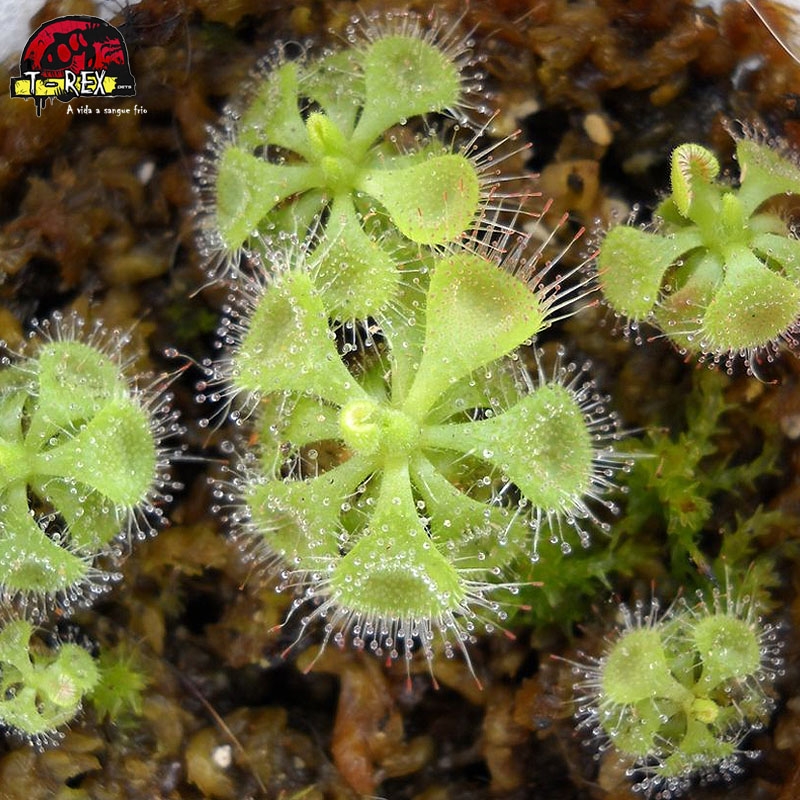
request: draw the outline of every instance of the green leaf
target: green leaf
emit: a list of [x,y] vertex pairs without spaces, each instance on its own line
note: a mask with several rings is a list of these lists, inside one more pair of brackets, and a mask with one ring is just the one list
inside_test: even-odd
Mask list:
[[32,465],[29,451],[23,440],[23,423],[27,421],[23,410],[30,397],[30,390],[15,391],[4,395],[0,395],[0,489],[4,489],[10,483],[21,479],[25,480],[30,473]]
[[276,206],[290,196],[313,188],[321,183],[318,166],[302,164],[273,164],[256,157],[239,147],[232,146],[225,149],[219,158],[216,188],[216,218],[219,234],[225,246],[232,250],[240,248]]
[[701,323],[703,312],[711,301],[717,288],[721,284],[724,273],[724,269],[721,259],[715,254],[705,250],[697,250],[688,256],[684,265],[675,269],[669,280],[673,290],[664,296],[655,311],[655,317],[659,326],[676,345],[690,352],[697,350],[700,344]]
[[[289,402],[289,408],[283,412],[278,435],[283,441],[291,443],[295,447],[300,447],[317,442],[328,440],[335,440],[339,438],[338,409],[314,397],[301,396]],[[263,415],[259,423],[262,430],[266,427],[266,419]]]
[[671,157],[671,178],[672,198],[678,211],[685,217],[691,217],[690,209],[697,193],[701,191],[703,185],[710,185],[719,172],[719,163],[713,153],[700,145],[692,143],[686,143],[674,148]]
[[692,699],[691,692],[676,681],[670,671],[661,638],[662,632],[657,628],[642,627],[626,631],[612,646],[605,659],[602,671],[602,698],[618,705],[634,704],[648,699],[665,698],[680,702]]
[[5,510],[0,526],[0,585],[6,593],[25,595],[52,596],[73,586],[79,585],[88,576],[89,564],[78,554],[50,538],[39,526],[30,514],[23,494],[4,500]]
[[800,194],[800,167],[789,158],[773,148],[749,139],[740,139],[737,143],[736,150],[737,158],[740,166],[741,184],[738,195],[747,215],[752,215],[763,202],[772,197],[786,193]]
[[265,290],[252,315],[248,329],[233,356],[230,380],[238,390],[263,394],[288,391],[314,394],[327,401],[340,405],[362,396],[363,392],[345,366],[337,352],[328,323],[328,314],[310,277],[305,273],[291,271],[284,274]]
[[299,195],[294,196],[291,201],[282,204],[271,211],[266,221],[266,225],[260,228],[269,237],[276,232],[286,232],[302,234],[313,229],[319,216],[324,214],[330,202],[329,194],[317,188],[312,188]]
[[674,745],[675,749],[657,768],[657,775],[665,777],[685,777],[698,770],[708,769],[709,765],[718,765],[731,757],[736,751],[736,742],[729,737],[715,736],[709,726],[689,714],[686,721],[686,734]]
[[23,443],[7,442],[0,439],[0,488],[4,488],[15,481],[27,480],[31,473],[35,469],[33,456]]
[[454,384],[442,395],[426,417],[426,423],[431,424],[446,422],[460,422],[467,421],[467,414],[477,409],[491,409],[494,414],[507,409],[528,392],[519,384],[512,365],[502,360],[483,369],[479,369]]
[[755,674],[758,670],[761,662],[760,642],[758,633],[747,620],[723,613],[700,616],[692,627],[693,644],[700,656],[702,667],[702,671],[699,683],[706,695],[727,681],[737,679],[744,679]]
[[38,380],[38,402],[32,417],[26,440],[31,448],[39,447],[38,439],[43,439],[92,418],[112,397],[127,393],[128,389],[117,363],[93,346],[72,340],[62,340],[47,343],[41,347],[35,360]]
[[369,46],[363,58],[363,64],[366,101],[353,138],[354,143],[368,145],[391,127],[413,116],[442,111],[458,104],[461,92],[459,69],[442,49],[415,36],[392,35],[378,39]]
[[567,511],[591,488],[594,450],[590,432],[579,404],[570,390],[554,382],[538,388],[504,413],[480,421],[430,427],[423,430],[423,444],[430,447],[449,449],[471,454],[493,465],[513,482],[534,507],[552,511]]
[[617,750],[629,757],[645,757],[654,751],[656,744],[656,737],[662,724],[660,717],[660,708],[649,699],[636,703],[631,703],[621,708],[615,707],[609,710],[608,716],[601,717],[601,722]]
[[[28,649],[28,643],[33,634],[33,627],[31,623],[25,620],[12,620],[5,624],[0,632],[0,662],[7,667],[11,666],[21,676],[25,676],[31,672],[33,668]],[[6,670],[1,670],[0,677],[7,682]]]
[[429,245],[445,244],[458,238],[466,231],[477,217],[480,206],[480,181],[474,164],[463,155],[451,153],[429,157],[424,161],[395,169],[374,168],[364,173],[357,181],[357,188],[374,197],[386,208],[393,223],[402,234],[418,244]]
[[800,288],[791,281],[767,268],[753,253],[745,248],[736,248],[729,253],[725,263],[726,272],[724,281],[705,311],[702,321],[702,336],[710,352],[720,353],[745,351],[766,346],[780,337],[800,315]]
[[252,152],[257,147],[271,144],[299,154],[310,160],[311,148],[305,125],[298,106],[299,65],[291,61],[281,65],[262,77],[258,83],[258,90],[249,102],[238,123],[236,143],[241,149]]
[[664,235],[643,231],[636,227],[618,226],[608,232],[601,246],[598,261],[598,278],[603,296],[615,311],[636,320],[644,319],[651,313],[659,299],[662,284],[668,269],[681,255],[702,244],[699,233],[692,229],[669,235]]
[[800,284],[800,240],[788,235],[779,235],[774,233],[766,232],[755,236],[750,243],[753,250],[772,266],[783,272],[794,284]]
[[45,478],[35,478],[31,480],[31,487],[37,496],[50,504],[63,517],[71,546],[76,549],[85,552],[96,552],[104,547],[120,532],[125,520],[125,514],[105,496],[95,491],[89,486],[75,479],[56,478],[49,476]]
[[423,357],[415,380],[404,407],[407,412],[421,420],[441,395],[460,379],[512,351],[544,328],[546,313],[533,291],[525,283],[476,254],[461,252],[438,261],[430,281],[426,311],[427,325]]
[[314,278],[330,316],[339,320],[364,320],[374,315],[391,302],[396,295],[400,274],[392,257],[374,240],[366,235],[349,195],[336,197],[332,206],[323,239],[312,257]]
[[412,461],[411,470],[412,483],[425,502],[432,538],[439,546],[447,543],[449,556],[462,562],[468,555],[480,558],[480,567],[487,572],[495,566],[507,567],[521,552],[527,541],[527,532],[515,538],[510,513],[506,510],[471,498],[448,480],[423,456],[419,456]]
[[270,551],[278,555],[287,563],[300,565],[304,568],[321,568],[323,560],[337,557],[343,528],[341,522],[342,506],[369,475],[374,467],[368,458],[354,457],[314,478],[302,480],[276,479],[249,483],[244,492],[244,498],[250,508],[252,522],[263,538]]
[[17,391],[11,391],[0,394],[0,440],[10,443],[21,443],[24,437],[22,428],[24,417],[23,409],[31,394],[31,388],[27,388]]
[[109,402],[83,427],[72,436],[62,439],[58,445],[36,456],[36,474],[58,476],[76,485],[79,481],[91,487],[122,508],[131,508],[142,503],[156,478],[158,456],[148,413],[125,395]]
[[384,472],[379,493],[367,531],[345,555],[331,576],[332,593],[342,606],[373,620],[399,620],[403,623],[413,624],[420,620],[441,620],[442,616],[457,611],[467,594],[456,568],[437,548],[428,535],[419,517],[413,498],[407,464],[389,466]]
[[406,398],[415,379],[423,352],[427,314],[425,298],[429,283],[429,275],[433,273],[437,259],[432,252],[414,253],[409,251],[416,248],[405,240],[406,247],[393,248],[401,275],[396,300],[380,311],[377,318],[390,349],[391,381],[392,395],[397,398]]
[[356,50],[341,50],[317,60],[308,67],[302,86],[303,93],[323,108],[326,114],[348,138],[352,135],[358,114],[364,103],[365,93],[364,79],[359,61],[360,55]]

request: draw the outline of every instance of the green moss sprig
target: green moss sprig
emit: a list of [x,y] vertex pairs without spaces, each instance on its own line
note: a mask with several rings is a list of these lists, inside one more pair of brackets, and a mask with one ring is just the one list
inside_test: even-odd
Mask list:
[[106,719],[117,723],[128,715],[141,715],[143,694],[151,679],[145,670],[142,655],[134,646],[123,641],[112,647],[102,647],[96,661],[98,681],[88,694],[88,700],[98,720]]
[[[676,436],[667,429],[650,429],[641,440],[631,442],[630,449],[644,456],[636,460],[627,481],[628,497],[624,516],[615,523],[614,537],[640,540],[650,531],[663,530],[666,539],[658,538],[658,547],[668,549],[671,576],[678,584],[694,586],[699,570],[707,572],[708,558],[702,550],[708,549],[708,536],[721,543],[718,558],[723,558],[732,570],[744,572],[755,557],[755,543],[747,544],[746,525],[737,532],[720,530],[718,509],[726,503],[734,503],[745,520],[753,513],[750,534],[754,539],[764,536],[777,512],[763,514],[756,510],[760,497],[761,479],[776,472],[781,442],[780,432],[771,423],[758,431],[763,440],[760,452],[754,457],[746,450],[729,452],[731,431],[739,421],[731,415],[735,407],[724,396],[730,380],[715,370],[693,372],[691,391],[686,395],[684,429]],[[768,580],[763,574],[761,584],[774,583],[775,578]]]
[[760,354],[770,357],[782,341],[794,345],[800,316],[800,243],[786,221],[769,202],[786,194],[800,194],[800,168],[791,157],[753,138],[739,138],[735,148],[741,174],[737,188],[719,179],[719,163],[713,153],[698,144],[683,144],[673,151],[671,163],[671,193],[656,209],[654,230],[619,225],[608,232],[600,250],[598,265],[600,288],[611,309],[638,325],[639,321],[654,324],[682,350],[730,363],[734,357],[743,357],[751,370]]

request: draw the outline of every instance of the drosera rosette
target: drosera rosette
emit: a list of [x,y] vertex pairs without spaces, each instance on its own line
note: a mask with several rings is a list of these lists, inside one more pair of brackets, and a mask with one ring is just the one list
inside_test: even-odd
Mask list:
[[743,748],[746,736],[768,723],[774,704],[768,688],[782,672],[781,643],[776,628],[761,618],[756,604],[748,595],[740,594],[729,583],[723,593],[717,585],[709,592],[698,591],[696,604],[680,598],[663,613],[654,598],[648,610],[638,601],[633,610],[621,605],[622,627],[608,639],[604,655],[572,665],[576,674],[578,728],[588,729],[599,746],[598,756],[611,748],[628,766],[628,774],[637,780],[634,788],[660,800],[680,795],[693,781],[730,780],[742,771],[741,760],[758,754]]
[[726,364],[729,370],[735,358],[742,358],[752,372],[760,358],[771,360],[781,344],[795,345],[800,315],[800,244],[779,202],[785,195],[800,194],[800,169],[796,157],[781,145],[764,141],[751,133],[735,142],[740,172],[738,186],[719,178],[719,163],[715,155],[700,144],[686,143],[673,150],[671,161],[671,192],[655,210],[655,224],[649,229],[630,225],[613,227],[602,242],[598,261],[599,283],[606,302],[618,314],[628,318],[635,325],[643,321],[654,325],[683,351]]
[[40,750],[57,743],[63,738],[66,729],[75,722],[87,706],[97,720],[108,718],[115,722],[130,714],[141,714],[142,694],[149,681],[140,666],[139,652],[132,647],[120,644],[114,647],[99,646],[71,625],[56,631],[40,627],[5,608],[0,614],[0,728],[12,737],[27,742]]
[[439,246],[455,241],[478,219],[489,200],[499,202],[496,144],[481,152],[478,142],[489,122],[478,125],[462,145],[446,146],[435,136],[427,117],[436,114],[455,118],[454,127],[470,129],[469,115],[476,111],[482,82],[470,40],[460,32],[460,22],[424,19],[409,11],[356,19],[345,35],[346,47],[289,60],[284,49],[264,62],[248,97],[226,110],[196,171],[200,249],[214,278],[236,270],[243,254],[259,253],[263,236],[309,229],[322,217],[332,236],[326,251],[330,273],[356,265],[390,290],[396,269],[392,253],[381,246],[380,233],[389,227],[419,246]]
[[57,741],[63,736],[63,727],[69,724],[80,712],[85,697],[97,687],[100,681],[100,671],[91,653],[78,643],[68,641],[56,643],[47,643],[30,621],[19,618],[7,618],[0,622],[0,725],[40,749]]
[[163,521],[163,508],[177,484],[170,477],[170,464],[181,450],[174,440],[181,431],[166,388],[171,378],[162,375],[145,384],[129,376],[128,335],[96,325],[88,327],[77,314],[55,315],[35,324],[22,352],[3,355],[0,373],[0,590],[4,604],[15,606],[28,617],[38,618],[57,606],[63,614],[75,606],[89,603],[119,576],[113,567],[133,538],[145,538]]
[[499,226],[497,235],[480,247],[451,246],[446,252],[409,256],[400,268],[402,289],[395,302],[375,311],[360,336],[344,337],[326,308],[325,289],[314,282],[313,246],[294,245],[270,254],[270,272],[240,283],[241,297],[222,326],[226,355],[210,367],[212,394],[233,399],[250,414],[253,450],[245,451],[217,491],[246,553],[282,571],[284,583],[300,592],[293,610],[311,600],[317,605],[300,623],[303,630],[316,619],[325,619],[325,642],[347,640],[387,656],[411,659],[416,642],[430,661],[437,635],[464,649],[479,627],[502,622],[506,612],[492,594],[500,588],[514,589],[513,566],[517,559],[538,557],[540,531],[545,520],[565,549],[568,528],[587,542],[586,523],[594,523],[593,502],[605,503],[613,472],[628,461],[611,448],[620,433],[582,372],[557,364],[553,379],[531,377],[521,363],[518,350],[592,290],[582,264],[559,271],[560,255],[541,265],[542,245],[531,252],[531,239]]

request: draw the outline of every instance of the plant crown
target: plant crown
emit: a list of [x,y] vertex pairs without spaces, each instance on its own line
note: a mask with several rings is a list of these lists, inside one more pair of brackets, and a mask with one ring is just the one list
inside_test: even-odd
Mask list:
[[35,636],[33,624],[23,619],[8,621],[0,631],[0,722],[38,744],[45,744],[58,727],[70,722],[80,710],[83,697],[98,685],[99,670],[91,654],[83,647],[74,643],[64,643],[56,648],[49,648]]
[[671,162],[671,194],[657,207],[654,231],[626,225],[612,228],[605,237],[598,261],[600,286],[606,300],[613,310],[635,322],[644,321],[657,325],[682,351],[711,355],[715,360],[743,356],[751,367],[756,354],[773,351],[781,340],[793,344],[800,312],[800,244],[772,202],[785,194],[800,194],[800,166],[765,143],[742,137],[735,145],[741,180],[736,188],[718,179],[719,164],[712,152],[697,144],[682,144],[673,151]]
[[700,591],[695,606],[680,599],[662,616],[654,600],[647,615],[638,603],[633,614],[623,605],[624,626],[609,643],[603,657],[574,667],[581,679],[577,687],[584,693],[578,700],[580,725],[602,740],[609,740],[641,781],[636,788],[667,799],[686,789],[691,779],[729,776],[741,771],[738,762],[744,753],[739,746],[749,732],[766,724],[774,705],[764,688],[781,672],[780,644],[775,629],[759,618],[756,605],[748,596],[737,596],[730,586],[724,594],[715,588],[709,599]]
[[23,353],[3,358],[0,386],[0,595],[13,620],[0,627],[0,674],[7,701],[0,703],[0,722],[37,741],[76,714],[83,696],[97,684],[97,668],[91,655],[77,644],[65,644],[55,652],[31,646],[32,622],[43,622],[49,609],[67,612],[90,602],[120,576],[113,568],[131,536],[144,537],[161,516],[159,505],[169,499],[166,489],[172,486],[167,469],[175,450],[164,441],[180,431],[166,397],[155,385],[143,389],[133,385],[124,373],[129,365],[121,353],[128,339],[117,333],[108,333],[98,326],[88,332],[78,317],[56,315],[37,326]]

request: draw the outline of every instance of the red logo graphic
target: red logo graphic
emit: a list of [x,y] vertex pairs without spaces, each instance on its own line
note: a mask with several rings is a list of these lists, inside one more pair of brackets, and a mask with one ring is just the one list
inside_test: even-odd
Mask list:
[[34,99],[38,117],[47,101],[54,98],[66,103],[77,97],[123,97],[135,95],[135,81],[130,71],[126,44],[120,32],[110,24],[97,17],[73,15],[61,17],[44,23],[29,37],[20,59],[20,77],[11,79],[10,94],[14,98]]

